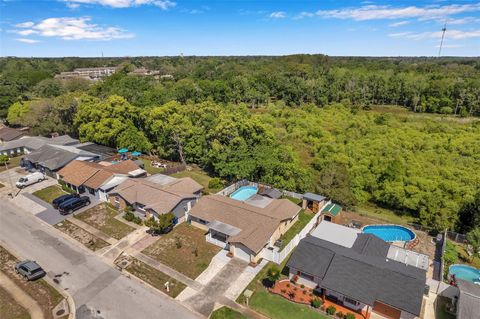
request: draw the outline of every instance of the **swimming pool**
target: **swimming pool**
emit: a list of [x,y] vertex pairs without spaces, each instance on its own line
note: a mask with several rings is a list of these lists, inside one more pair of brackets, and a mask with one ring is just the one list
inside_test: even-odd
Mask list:
[[449,274],[451,275],[455,275],[456,279],[461,279],[475,283],[476,283],[480,284],[480,270],[470,266],[460,264],[456,264],[449,267]]
[[245,201],[246,200],[257,193],[258,190],[257,187],[253,186],[242,186],[231,194],[230,197],[233,199],[241,201]]
[[371,225],[363,227],[363,232],[375,235],[380,238],[387,242],[402,241],[409,241],[413,240],[416,236],[414,232],[407,228],[399,225]]

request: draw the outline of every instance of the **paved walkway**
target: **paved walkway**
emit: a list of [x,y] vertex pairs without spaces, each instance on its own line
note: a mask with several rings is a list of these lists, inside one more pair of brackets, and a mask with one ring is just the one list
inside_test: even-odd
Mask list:
[[19,304],[28,311],[32,319],[43,319],[44,317],[43,312],[39,304],[26,293],[13,281],[0,271],[0,284],[14,299]]
[[78,219],[72,216],[68,217],[68,221],[85,230],[97,237],[107,242],[112,245],[116,244],[118,241],[115,239],[109,236],[97,229]]
[[113,263],[118,257],[122,252],[126,250],[146,236],[151,236],[145,232],[149,227],[141,227],[132,232],[120,240],[115,244],[111,246],[106,247],[106,251],[101,254],[104,257],[109,261]]

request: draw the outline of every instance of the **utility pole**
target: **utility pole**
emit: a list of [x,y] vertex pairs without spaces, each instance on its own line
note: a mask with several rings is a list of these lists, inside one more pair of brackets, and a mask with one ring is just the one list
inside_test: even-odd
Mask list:
[[13,191],[9,194],[12,199],[13,199],[15,191],[11,177],[11,174],[8,168],[7,162],[9,161],[7,161],[3,164],[5,164],[6,172],[7,170],[10,184],[12,190]]
[[442,29],[442,33],[441,42],[439,48],[438,56],[440,57],[441,55],[442,48],[444,40],[445,34],[447,29],[446,28],[447,20],[445,20],[444,27]]

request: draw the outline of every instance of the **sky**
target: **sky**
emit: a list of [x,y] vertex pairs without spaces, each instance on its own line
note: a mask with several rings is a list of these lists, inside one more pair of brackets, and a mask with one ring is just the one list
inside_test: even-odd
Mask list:
[[0,0],[0,56],[45,57],[78,56],[83,57],[114,56],[236,55],[326,54],[333,56],[438,56],[443,27],[446,22],[446,31],[441,56],[480,56],[480,0],[403,0],[381,1],[321,0],[316,1],[292,0],[118,0]]

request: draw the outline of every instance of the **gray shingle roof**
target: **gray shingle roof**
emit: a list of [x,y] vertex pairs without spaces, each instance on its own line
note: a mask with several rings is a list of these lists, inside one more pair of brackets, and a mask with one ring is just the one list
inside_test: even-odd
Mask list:
[[305,193],[304,195],[303,193],[303,198],[308,200],[317,201],[319,202],[326,199],[326,197],[318,194],[310,193]]
[[0,151],[3,151],[25,147],[31,150],[36,150],[40,148],[45,145],[73,145],[78,143],[78,140],[74,139],[67,135],[57,137],[53,138],[49,138],[40,136],[30,137],[23,137],[19,139],[4,143],[3,145],[0,145]]
[[359,233],[352,247],[352,249],[359,253],[364,255],[371,256],[386,257],[388,253],[390,245],[381,239],[376,236],[371,234]]
[[92,157],[92,158],[97,156],[96,154],[76,149],[74,147],[64,146],[48,145],[44,145],[38,149],[24,156],[23,159],[42,166],[47,168],[51,170],[56,170],[61,168],[75,159],[81,156]]
[[280,190],[273,188],[267,188],[260,192],[259,191],[259,195],[261,195],[269,197],[273,199],[277,199],[281,198],[283,194]]
[[[369,238],[363,237],[357,245],[357,249],[361,246],[363,254],[352,248],[348,248],[311,236],[307,236],[300,243],[286,265],[320,278],[320,286],[340,293],[372,306],[376,300],[418,316],[421,309],[423,292],[425,287],[426,275],[425,270],[410,266],[391,260],[387,260],[385,256],[381,256],[385,249],[374,240],[372,245],[368,244]],[[380,250],[374,252],[375,248]]]
[[459,319],[475,319],[479,317],[480,311],[480,286],[474,284],[457,278],[457,283],[460,293],[457,308],[458,306],[457,317]]

